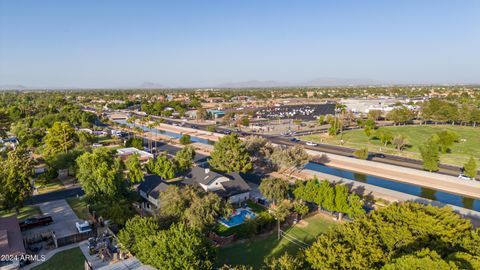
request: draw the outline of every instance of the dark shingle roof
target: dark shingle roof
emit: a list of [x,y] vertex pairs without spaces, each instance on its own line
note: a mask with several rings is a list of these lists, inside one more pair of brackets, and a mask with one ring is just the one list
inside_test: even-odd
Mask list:
[[161,179],[161,177],[151,174],[153,175],[147,175],[144,177],[144,181],[138,186],[138,189],[155,198],[158,198],[159,193],[166,190],[170,185],[174,185],[176,184],[166,182]]
[[208,185],[220,177],[225,177],[229,179],[229,181],[225,181],[221,183],[224,189],[225,190],[219,190],[213,191],[222,197],[229,197],[238,194],[244,193],[250,191],[250,188],[243,178],[237,173],[221,173],[210,170],[207,173],[205,167],[193,167],[189,173],[186,176],[187,179],[182,182],[185,184],[190,184],[188,185],[197,184],[201,184]]
[[18,220],[16,216],[6,217],[7,218],[0,217],[0,254],[5,255],[18,255],[25,254],[25,249],[23,241],[23,237],[20,228]]

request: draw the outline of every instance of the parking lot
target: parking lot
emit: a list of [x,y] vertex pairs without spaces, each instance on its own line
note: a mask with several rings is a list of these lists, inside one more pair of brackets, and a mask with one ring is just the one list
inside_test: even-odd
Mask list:
[[36,228],[25,231],[23,235],[30,235],[39,233],[47,231],[53,231],[58,238],[60,238],[74,234],[78,233],[77,232],[75,224],[79,219],[65,200],[58,200],[54,201],[46,202],[38,204],[44,216],[51,216],[54,222],[50,225]]

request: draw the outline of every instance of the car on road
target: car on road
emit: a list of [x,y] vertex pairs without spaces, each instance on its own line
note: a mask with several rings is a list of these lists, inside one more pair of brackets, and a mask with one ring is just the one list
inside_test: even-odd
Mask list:
[[293,138],[289,140],[292,142],[299,142],[301,141],[297,138]]
[[46,216],[42,217],[34,218],[29,218],[19,223],[20,227],[20,228],[22,231],[34,228],[40,226],[45,226],[49,225],[53,223],[53,220],[51,216]]
[[232,133],[232,131],[230,130],[226,130],[222,132],[227,135],[228,135]]
[[83,233],[91,231],[92,229],[89,222],[85,220],[86,221],[80,222],[76,222],[76,227],[79,233]]
[[316,146],[319,144],[309,141],[305,143],[307,144],[305,145],[312,146]]
[[474,179],[467,176],[463,174],[460,174],[458,177],[459,179],[464,180],[474,180]]

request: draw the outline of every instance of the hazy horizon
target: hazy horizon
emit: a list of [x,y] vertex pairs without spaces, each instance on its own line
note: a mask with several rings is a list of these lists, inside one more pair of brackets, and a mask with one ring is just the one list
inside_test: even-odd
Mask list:
[[144,86],[179,87],[220,87],[224,85],[253,85],[308,86],[367,85],[416,84],[480,84],[480,1],[403,1],[399,2],[367,1],[322,2],[318,1],[189,1],[161,2],[87,1],[75,2],[53,1],[0,1],[0,85],[22,85],[28,88],[136,88]]

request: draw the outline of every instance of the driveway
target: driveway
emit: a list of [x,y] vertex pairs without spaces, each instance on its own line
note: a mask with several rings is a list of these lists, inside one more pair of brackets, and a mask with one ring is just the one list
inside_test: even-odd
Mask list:
[[50,225],[26,231],[25,233],[27,234],[46,231],[51,230],[55,232],[57,238],[63,237],[77,233],[75,222],[80,221],[69,205],[64,199],[58,200],[41,203],[36,205],[40,207],[43,215],[51,216],[54,222]]

